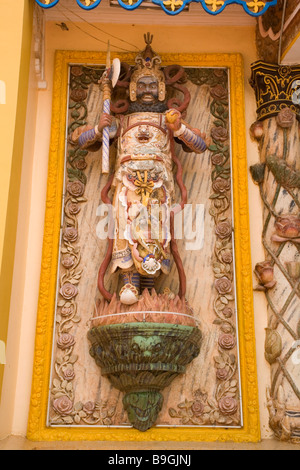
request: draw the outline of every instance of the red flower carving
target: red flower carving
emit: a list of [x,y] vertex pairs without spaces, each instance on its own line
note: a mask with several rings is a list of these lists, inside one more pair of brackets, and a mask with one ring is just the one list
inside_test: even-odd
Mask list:
[[71,414],[73,410],[73,404],[71,400],[66,396],[61,396],[53,401],[53,409],[59,414],[63,416],[66,416]]

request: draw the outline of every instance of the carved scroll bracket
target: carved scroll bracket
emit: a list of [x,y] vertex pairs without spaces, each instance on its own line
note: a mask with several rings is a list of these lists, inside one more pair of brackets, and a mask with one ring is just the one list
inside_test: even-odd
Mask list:
[[300,101],[298,92],[300,77],[300,66],[279,66],[260,61],[258,61],[252,64],[252,73],[250,83],[255,92],[257,104],[257,116],[258,120],[263,120],[277,115],[282,109],[289,108],[296,114],[298,120],[300,120]]
[[256,38],[257,49],[258,55],[261,59],[270,63],[278,64],[282,61],[285,53],[293,43],[299,32],[300,5],[298,0],[279,0],[275,6],[271,5],[264,15],[260,16],[257,21]]

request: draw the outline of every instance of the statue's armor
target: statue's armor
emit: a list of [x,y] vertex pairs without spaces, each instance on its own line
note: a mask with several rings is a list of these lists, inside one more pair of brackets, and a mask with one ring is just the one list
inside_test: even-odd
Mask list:
[[[174,184],[172,170],[172,159],[169,132],[166,125],[165,114],[160,113],[140,112],[124,116],[120,123],[120,135],[118,141],[117,161],[114,182],[116,188],[114,198],[114,205],[116,212],[115,238],[112,260],[112,269],[113,273],[119,266],[122,270],[129,269],[134,265],[141,275],[157,276],[161,270],[165,273],[169,272],[169,243],[170,239],[169,226],[169,213],[174,191]],[[151,224],[148,224],[147,217],[152,213]],[[154,216],[160,212],[160,216]]]

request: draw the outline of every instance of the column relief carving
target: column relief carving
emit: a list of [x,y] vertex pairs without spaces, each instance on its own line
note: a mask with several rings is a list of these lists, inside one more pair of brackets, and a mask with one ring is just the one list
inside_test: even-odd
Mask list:
[[258,62],[252,65],[252,74],[250,82],[256,93],[258,119],[251,127],[251,135],[258,143],[260,154],[260,162],[250,168],[253,180],[258,185],[263,204],[263,224],[262,241],[265,251],[266,258],[256,265],[255,272],[258,282],[257,290],[264,292],[268,303],[268,323],[266,328],[265,349],[265,358],[270,365],[270,386],[267,391],[267,405],[269,412],[269,425],[278,439],[287,441],[300,442],[300,369],[299,365],[300,327],[300,193],[300,163],[299,158],[300,142],[299,131],[300,109],[295,96],[295,84],[300,77],[300,66],[288,68]]

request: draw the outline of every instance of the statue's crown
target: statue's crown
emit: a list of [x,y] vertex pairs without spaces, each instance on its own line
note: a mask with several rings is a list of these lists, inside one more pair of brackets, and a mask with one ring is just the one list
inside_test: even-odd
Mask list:
[[161,62],[161,58],[152,50],[151,44],[154,36],[148,33],[144,35],[144,39],[146,44],[146,48],[140,53],[136,57],[135,61],[136,65],[134,70],[131,76],[130,83],[130,97],[131,101],[136,101],[136,86],[138,81],[141,77],[150,76],[154,76],[158,82],[159,92],[159,100],[162,101],[165,99],[165,77],[163,72],[160,66]]

